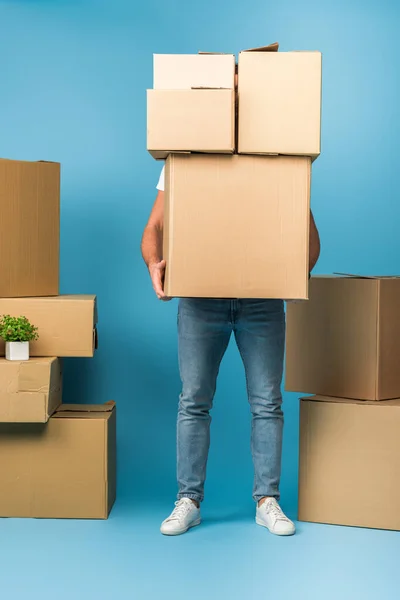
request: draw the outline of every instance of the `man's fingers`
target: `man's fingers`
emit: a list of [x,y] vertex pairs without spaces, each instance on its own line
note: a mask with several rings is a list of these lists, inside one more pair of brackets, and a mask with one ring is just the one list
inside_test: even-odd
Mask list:
[[160,270],[159,269],[155,269],[152,273],[152,280],[154,289],[158,298],[161,299],[165,297],[164,290],[163,292],[162,278],[162,274]]
[[171,298],[167,298],[165,294],[163,289],[164,285],[164,277],[165,273],[166,261],[162,259],[158,264],[151,266],[150,272],[154,290],[159,300],[167,301]]

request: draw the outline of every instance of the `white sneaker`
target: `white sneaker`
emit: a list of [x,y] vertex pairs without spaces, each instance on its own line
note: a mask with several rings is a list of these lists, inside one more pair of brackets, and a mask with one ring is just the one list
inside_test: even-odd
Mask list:
[[289,536],[295,534],[295,525],[283,512],[275,498],[268,498],[261,506],[257,506],[256,515],[256,523],[261,526],[266,527],[272,534],[283,536]]
[[165,520],[163,522],[160,529],[161,533],[165,535],[173,536],[182,534],[186,532],[192,527],[199,525],[201,521],[200,510],[190,498],[183,498],[175,503],[175,508],[169,517]]

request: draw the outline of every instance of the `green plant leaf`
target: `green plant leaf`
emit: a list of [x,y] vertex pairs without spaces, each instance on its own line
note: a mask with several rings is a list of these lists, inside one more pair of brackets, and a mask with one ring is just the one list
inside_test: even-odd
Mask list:
[[0,318],[0,337],[6,342],[25,342],[36,341],[39,337],[38,328],[29,322],[29,320],[24,316],[18,316],[18,317],[7,315],[2,315]]

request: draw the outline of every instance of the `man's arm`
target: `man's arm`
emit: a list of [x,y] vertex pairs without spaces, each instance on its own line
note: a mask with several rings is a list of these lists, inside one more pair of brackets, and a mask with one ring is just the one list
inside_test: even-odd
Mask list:
[[310,210],[310,220],[309,243],[309,271],[310,273],[315,266],[318,260],[320,253],[320,239],[319,235],[314,219],[312,212]]
[[166,263],[163,259],[163,238],[164,216],[164,191],[159,191],[147,224],[143,234],[141,248],[143,258],[149,270],[153,286],[158,298],[162,300],[167,300],[163,290]]

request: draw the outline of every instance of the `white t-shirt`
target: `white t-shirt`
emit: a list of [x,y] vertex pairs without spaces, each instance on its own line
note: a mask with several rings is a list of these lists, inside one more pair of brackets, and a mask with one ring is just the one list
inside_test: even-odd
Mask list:
[[165,167],[162,168],[162,169],[158,183],[156,187],[156,189],[160,191],[164,191],[165,183]]

